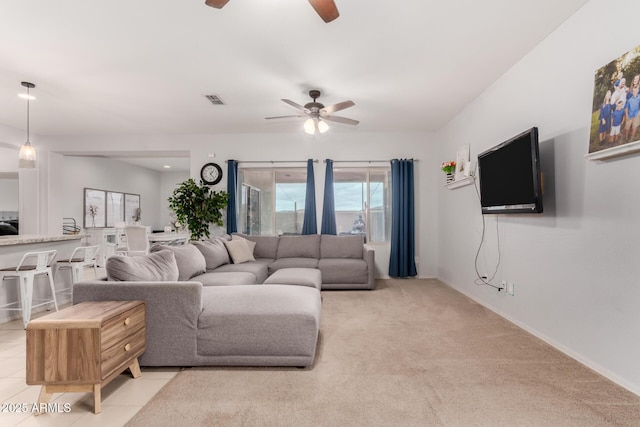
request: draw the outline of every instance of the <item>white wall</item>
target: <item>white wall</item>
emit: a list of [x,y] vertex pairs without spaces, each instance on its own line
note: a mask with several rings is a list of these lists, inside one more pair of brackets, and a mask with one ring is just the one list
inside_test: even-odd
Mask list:
[[14,179],[0,179],[0,211],[18,211],[18,179],[16,178]]
[[5,145],[0,142],[0,172],[5,173],[18,173],[18,163],[19,147],[14,147],[7,144]]
[[[325,165],[321,161],[327,158],[335,160],[389,160],[393,158],[419,158],[415,168],[416,190],[416,229],[419,236],[415,254],[419,257],[418,274],[422,277],[434,277],[436,273],[436,227],[437,207],[435,203],[437,183],[434,178],[438,172],[430,166],[438,162],[431,134],[401,133],[361,133],[356,130],[342,131],[337,126],[325,135],[308,136],[301,130],[285,134],[190,135],[144,136],[101,136],[76,138],[64,137],[47,137],[47,145],[54,151],[94,150],[99,151],[108,146],[112,151],[146,150],[171,151],[178,147],[191,150],[191,177],[198,180],[201,166],[211,161],[217,162],[223,169],[223,179],[215,188],[226,191],[227,159],[246,160],[305,160],[309,158],[320,159],[320,163],[315,164],[316,193],[318,209],[318,221],[321,221],[321,202],[323,194]],[[388,272],[389,246],[376,246],[376,262],[379,274],[384,277]],[[352,166],[364,166],[359,162]],[[211,159],[208,154],[216,154]]]
[[159,220],[161,229],[167,226],[171,225],[169,204],[167,199],[172,195],[174,190],[178,184],[187,180],[191,177],[189,172],[161,172],[160,187],[159,210],[160,216]]
[[158,228],[162,228],[159,208],[161,173],[119,161],[105,158],[64,156],[63,165],[63,184],[62,199],[64,203],[61,213],[63,217],[75,218],[78,225],[83,228],[84,211],[83,213],[84,188],[91,188],[103,190],[135,194],[140,194],[141,198],[142,224]]
[[454,287],[522,326],[634,392],[640,394],[640,341],[637,334],[640,321],[640,219],[640,156],[634,155],[606,162],[587,161],[583,157],[588,150],[594,71],[640,43],[638,25],[611,25],[621,16],[640,16],[640,3],[635,0],[592,0],[539,45],[438,133],[440,161],[453,159],[458,147],[470,143],[472,157],[532,126],[539,127],[542,165],[546,180],[544,214],[487,216],[488,237],[479,262],[481,272],[491,273],[497,262],[496,219],[498,223],[501,260],[496,282],[506,280],[515,282],[515,297],[499,294],[492,288],[475,285],[474,257],[480,241],[482,219],[478,199],[472,185],[454,190],[440,189],[437,193],[439,242],[438,276]]

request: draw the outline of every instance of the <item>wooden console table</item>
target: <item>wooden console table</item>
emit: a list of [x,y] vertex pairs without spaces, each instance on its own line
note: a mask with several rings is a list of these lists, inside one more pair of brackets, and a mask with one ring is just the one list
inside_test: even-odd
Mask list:
[[146,349],[145,303],[140,301],[98,301],[85,302],[31,321],[28,325],[26,335],[27,351],[26,384],[43,386],[37,403],[48,403],[53,393],[72,392],[94,392],[94,410],[96,414],[101,412],[101,388],[107,384],[128,368],[135,379],[141,375],[138,358]]

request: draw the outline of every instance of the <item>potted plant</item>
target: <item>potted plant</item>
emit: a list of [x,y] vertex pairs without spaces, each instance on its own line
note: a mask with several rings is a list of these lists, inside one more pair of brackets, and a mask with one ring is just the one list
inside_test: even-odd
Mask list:
[[455,169],[456,165],[456,161],[446,161],[448,162],[443,162],[441,165],[441,169],[446,175],[446,182],[448,183],[453,182],[455,178],[453,173]]
[[182,183],[173,191],[173,195],[168,198],[169,203],[169,207],[175,214],[176,220],[181,226],[189,229],[191,236],[191,240],[200,240],[202,237],[210,237],[209,226],[212,223],[222,227],[223,224],[222,220],[223,216],[222,209],[226,208],[228,201],[228,194],[223,191],[215,191],[201,181],[199,185],[192,179],[188,179]]

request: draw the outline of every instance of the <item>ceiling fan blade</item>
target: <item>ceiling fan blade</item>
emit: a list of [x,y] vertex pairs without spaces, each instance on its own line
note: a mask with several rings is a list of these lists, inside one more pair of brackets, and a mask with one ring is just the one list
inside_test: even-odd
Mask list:
[[287,99],[281,99],[282,101],[295,108],[302,111],[307,114],[310,113],[310,110],[309,110],[303,106],[292,101]]
[[344,124],[355,125],[359,124],[359,121],[345,117],[337,116],[321,115],[320,118],[324,120],[342,123]]
[[324,21],[325,23],[329,23],[339,17],[339,13],[335,4],[334,0],[308,0],[309,2],[318,14]]
[[303,118],[308,116],[304,115],[288,115],[286,116],[277,116],[267,117],[264,119],[276,119],[293,118]]
[[225,6],[228,2],[230,0],[205,0],[205,4],[212,7],[219,9],[220,9]]
[[324,108],[319,111],[326,114],[331,114],[338,111],[354,106],[355,104],[353,101],[349,100],[347,101],[341,102]]

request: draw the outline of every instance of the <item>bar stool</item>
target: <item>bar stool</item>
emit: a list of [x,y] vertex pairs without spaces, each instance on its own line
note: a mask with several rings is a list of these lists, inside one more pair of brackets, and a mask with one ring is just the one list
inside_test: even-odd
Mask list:
[[[17,280],[20,290],[20,301],[3,305],[0,309],[5,310],[21,311],[25,330],[30,320],[32,308],[53,303],[56,311],[58,311],[53,275],[51,265],[56,255],[57,250],[48,250],[50,251],[32,252],[25,253],[21,259],[17,267],[0,269],[1,284],[6,279],[12,278]],[[33,294],[34,280],[36,276],[48,275],[49,283],[52,298],[45,300],[33,300]],[[9,306],[16,306],[21,305],[17,308],[12,308]]]
[[71,273],[71,286],[63,289],[58,289],[57,293],[71,294],[72,287],[79,279],[81,270],[87,267],[93,267],[95,276],[97,279],[97,259],[100,248],[100,244],[93,246],[81,246],[76,248],[69,259],[57,260],[57,269],[69,269]]

